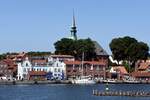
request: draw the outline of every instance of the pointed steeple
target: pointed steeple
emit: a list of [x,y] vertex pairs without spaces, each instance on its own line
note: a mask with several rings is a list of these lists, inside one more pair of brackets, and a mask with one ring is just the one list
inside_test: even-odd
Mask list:
[[77,34],[76,36],[77,31],[76,28],[75,19],[74,10],[73,12],[73,21],[71,29],[71,37],[73,40],[77,40]]
[[75,23],[75,19],[74,10],[73,12],[73,27],[76,27]]

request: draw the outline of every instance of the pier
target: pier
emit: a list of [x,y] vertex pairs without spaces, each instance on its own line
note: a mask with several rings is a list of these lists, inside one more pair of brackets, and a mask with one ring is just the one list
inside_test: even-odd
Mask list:
[[105,91],[101,92],[103,91],[93,90],[93,95],[98,96],[125,96],[138,97],[150,97],[150,92],[138,91],[134,92],[136,91]]

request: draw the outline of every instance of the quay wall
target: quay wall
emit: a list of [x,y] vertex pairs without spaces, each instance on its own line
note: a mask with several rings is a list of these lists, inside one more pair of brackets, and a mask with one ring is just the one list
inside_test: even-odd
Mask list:
[[71,82],[67,80],[63,80],[59,81],[0,81],[0,85],[28,85],[41,84],[71,84]]

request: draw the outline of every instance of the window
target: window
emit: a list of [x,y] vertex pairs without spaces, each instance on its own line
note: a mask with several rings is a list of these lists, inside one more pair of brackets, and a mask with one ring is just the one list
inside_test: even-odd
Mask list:
[[54,72],[57,72],[57,69],[55,67]]
[[59,68],[58,71],[59,72],[61,72]]
[[97,66],[96,69],[98,72],[100,70],[99,66]]
[[27,62],[26,65],[27,66],[29,66]]
[[91,70],[93,70],[93,65],[91,65]]
[[44,70],[47,72],[47,69]]
[[73,72],[76,72],[76,70],[73,70]]
[[69,72],[71,72],[71,70],[66,71]]

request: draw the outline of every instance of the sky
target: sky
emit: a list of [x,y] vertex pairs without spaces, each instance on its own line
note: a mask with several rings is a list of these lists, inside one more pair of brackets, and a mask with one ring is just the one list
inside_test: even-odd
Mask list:
[[128,36],[136,38],[138,41],[142,41],[148,44],[150,48],[150,0],[0,0],[0,53],[12,52],[16,52],[41,51],[48,51],[55,52],[54,43],[62,38],[70,36],[70,31],[72,24],[73,8],[75,15],[77,30],[77,34],[78,38],[90,38],[97,41],[110,55],[111,53],[109,48],[109,44],[113,38]]

